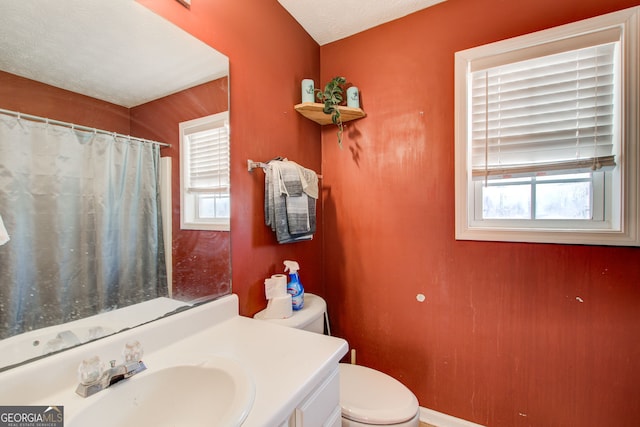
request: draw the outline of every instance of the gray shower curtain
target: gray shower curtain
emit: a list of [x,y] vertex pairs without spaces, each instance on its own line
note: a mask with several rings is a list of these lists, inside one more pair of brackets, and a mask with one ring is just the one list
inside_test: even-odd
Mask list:
[[105,134],[84,132],[65,127],[30,121],[0,114],[0,215],[11,239],[0,248],[0,339],[30,330],[74,320],[112,309],[167,295],[159,195],[159,149],[157,145]]

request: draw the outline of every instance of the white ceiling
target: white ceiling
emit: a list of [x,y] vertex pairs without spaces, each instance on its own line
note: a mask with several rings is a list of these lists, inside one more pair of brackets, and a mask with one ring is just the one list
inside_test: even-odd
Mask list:
[[281,5],[299,22],[318,44],[323,45],[352,35],[390,21],[394,20],[444,1],[446,0],[277,0]]
[[[133,0],[1,0],[0,5],[0,70],[127,107],[132,107],[223,76],[228,73],[228,58],[157,15]],[[277,0],[321,46],[439,3],[445,0]]]
[[228,71],[228,58],[133,0],[2,0],[0,4],[0,70],[42,82],[127,107],[131,107],[226,75]]

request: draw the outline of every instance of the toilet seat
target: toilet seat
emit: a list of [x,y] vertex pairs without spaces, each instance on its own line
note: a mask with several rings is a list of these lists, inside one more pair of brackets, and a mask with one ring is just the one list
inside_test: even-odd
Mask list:
[[372,425],[385,425],[402,423],[416,417],[419,407],[415,395],[406,387],[391,376],[364,366],[341,363],[339,367],[340,371],[340,400],[343,418]]

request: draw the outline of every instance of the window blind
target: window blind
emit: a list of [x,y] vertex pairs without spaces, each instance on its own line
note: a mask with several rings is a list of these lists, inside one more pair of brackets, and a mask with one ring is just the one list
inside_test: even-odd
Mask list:
[[191,192],[224,193],[228,193],[229,189],[229,173],[230,167],[229,144],[229,137],[228,126],[225,125],[220,127],[204,131],[193,133],[187,136],[189,147],[189,181],[187,190]]
[[616,83],[618,79],[618,41],[596,45],[473,71],[470,77],[472,173],[474,179],[499,178],[505,176],[527,176],[566,171],[590,170],[615,166],[615,143]]

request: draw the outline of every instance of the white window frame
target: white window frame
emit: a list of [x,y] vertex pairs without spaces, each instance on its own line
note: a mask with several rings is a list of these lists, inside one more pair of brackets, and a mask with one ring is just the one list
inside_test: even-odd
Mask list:
[[[640,112],[639,51],[640,6],[628,9],[459,52],[455,54],[455,234],[457,240],[528,242],[627,246],[640,246],[639,191],[640,146],[638,128]],[[560,221],[547,227],[541,226],[531,227],[535,220],[523,221],[477,221],[475,217],[477,189],[471,175],[471,132],[468,128],[470,107],[468,89],[468,79],[472,62],[490,60],[493,56],[512,57],[514,62],[518,60],[519,53],[526,49],[540,49],[540,56],[544,55],[545,44],[588,34],[594,34],[606,29],[619,29],[621,33],[621,61],[622,65],[620,88],[621,104],[620,119],[620,156],[616,156],[617,167],[611,172],[606,172],[612,180],[618,179],[620,184],[619,197],[612,200],[612,206],[604,206],[610,216],[605,227],[592,223],[584,227],[584,221]]]
[[188,191],[189,180],[188,171],[188,161],[189,157],[187,140],[188,135],[205,130],[228,126],[229,118],[229,113],[227,111],[184,122],[179,123],[180,147],[180,223],[181,229],[192,230],[201,230],[230,231],[230,218],[199,218],[196,206],[198,202],[198,193]]

